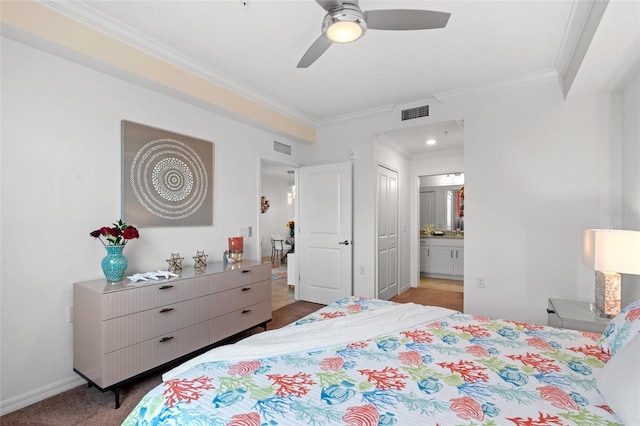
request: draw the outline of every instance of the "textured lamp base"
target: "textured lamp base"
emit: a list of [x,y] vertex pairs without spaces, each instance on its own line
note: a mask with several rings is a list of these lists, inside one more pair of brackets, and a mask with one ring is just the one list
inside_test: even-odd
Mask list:
[[617,315],[621,309],[621,278],[620,274],[613,272],[609,272],[595,271],[595,305],[598,316],[611,318]]

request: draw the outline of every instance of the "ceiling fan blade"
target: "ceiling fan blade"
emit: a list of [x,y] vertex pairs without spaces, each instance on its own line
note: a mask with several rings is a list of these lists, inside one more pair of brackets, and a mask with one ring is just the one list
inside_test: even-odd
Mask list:
[[368,29],[387,30],[414,30],[442,28],[446,26],[451,13],[425,10],[395,9],[389,9],[387,10],[377,10],[365,11],[364,14]]
[[331,11],[332,10],[343,6],[343,1],[341,0],[316,0],[316,1],[321,7],[327,11]]
[[324,36],[322,34],[309,48],[305,53],[299,62],[296,68],[307,68],[313,63],[331,46],[332,42]]

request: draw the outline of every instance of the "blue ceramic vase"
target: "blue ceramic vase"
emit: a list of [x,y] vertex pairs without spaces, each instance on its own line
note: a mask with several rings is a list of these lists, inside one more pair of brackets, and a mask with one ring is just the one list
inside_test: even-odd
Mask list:
[[105,248],[108,254],[102,259],[101,264],[102,269],[107,281],[114,282],[122,281],[128,264],[128,260],[122,253],[125,245],[107,245]]

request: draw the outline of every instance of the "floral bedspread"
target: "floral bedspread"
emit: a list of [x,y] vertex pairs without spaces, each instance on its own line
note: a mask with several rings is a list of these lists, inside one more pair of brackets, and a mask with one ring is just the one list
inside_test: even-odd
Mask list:
[[[124,425],[223,425],[228,426],[327,425],[443,425],[613,425],[621,424],[596,388],[595,374],[610,357],[597,345],[598,334],[578,332],[519,322],[456,313],[443,319],[381,337],[311,352],[292,353],[276,357],[229,362],[217,361],[199,365],[159,385],[147,394],[125,420]],[[390,303],[372,299],[346,298],[326,307],[300,320],[297,324],[313,321],[327,321],[336,316],[354,315]]]

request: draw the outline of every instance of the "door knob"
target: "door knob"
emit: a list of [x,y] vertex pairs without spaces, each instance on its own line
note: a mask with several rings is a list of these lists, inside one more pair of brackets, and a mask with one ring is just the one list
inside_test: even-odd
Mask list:
[[340,244],[344,245],[348,245],[350,244],[348,240],[346,240],[342,242],[337,243]]

